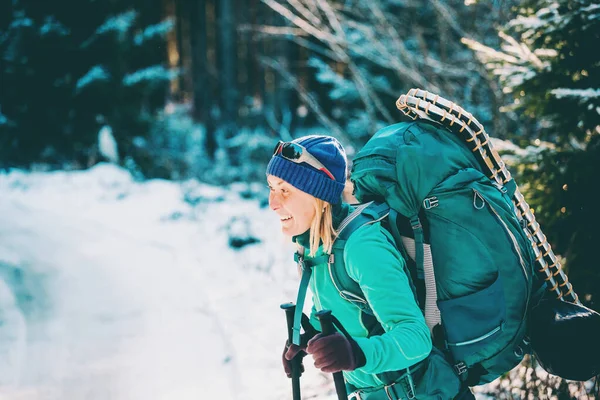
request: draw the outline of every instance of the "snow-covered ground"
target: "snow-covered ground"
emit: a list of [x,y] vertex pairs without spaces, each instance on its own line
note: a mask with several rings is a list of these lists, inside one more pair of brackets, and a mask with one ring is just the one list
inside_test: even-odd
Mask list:
[[[87,171],[40,173],[13,172],[0,174],[0,400],[185,400],[189,399],[274,400],[291,399],[291,383],[282,370],[280,358],[286,335],[285,315],[278,305],[295,300],[298,278],[292,255],[294,249],[280,233],[279,221],[266,206],[267,186],[238,184],[227,188],[216,188],[193,181],[179,183],[157,180],[136,183],[128,172],[109,164],[101,164]],[[310,358],[305,360],[307,370],[301,380],[303,399],[326,400],[337,399],[330,377],[313,368]],[[498,380],[488,387],[493,392]]]
[[[157,180],[136,183],[126,171],[105,163],[85,172],[26,173],[18,171],[0,175],[0,399],[178,399],[290,399],[290,383],[280,367],[280,356],[286,336],[285,315],[278,305],[294,300],[297,280],[291,245],[282,238],[276,218],[256,198],[248,199],[247,192],[263,190],[240,184],[224,190],[191,182],[177,183]],[[310,367],[302,378],[303,398],[330,399],[333,389],[328,377]],[[257,238],[260,242],[232,249],[230,239]]]

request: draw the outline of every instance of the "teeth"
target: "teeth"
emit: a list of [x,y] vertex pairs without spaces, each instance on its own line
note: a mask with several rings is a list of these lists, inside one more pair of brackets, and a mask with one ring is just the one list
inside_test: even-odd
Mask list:
[[291,216],[285,216],[287,217],[283,217],[282,216],[281,221],[285,221],[290,219],[293,217]]

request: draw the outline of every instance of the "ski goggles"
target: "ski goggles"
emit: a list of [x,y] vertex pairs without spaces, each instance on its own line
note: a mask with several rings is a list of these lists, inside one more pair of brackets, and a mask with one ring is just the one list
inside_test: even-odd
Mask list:
[[297,143],[279,141],[274,150],[273,156],[279,155],[285,159],[297,163],[306,163],[316,169],[325,173],[330,179],[335,180],[335,178],[331,172],[317,159],[311,154],[304,147]]

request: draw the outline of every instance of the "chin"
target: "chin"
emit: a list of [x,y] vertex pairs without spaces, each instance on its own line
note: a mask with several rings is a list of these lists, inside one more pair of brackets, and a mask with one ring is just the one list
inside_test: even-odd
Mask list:
[[294,230],[287,228],[282,228],[282,233],[285,235],[290,237],[298,235]]
[[305,230],[298,229],[297,227],[282,227],[282,233],[287,236],[291,236],[289,237],[300,235],[307,231]]

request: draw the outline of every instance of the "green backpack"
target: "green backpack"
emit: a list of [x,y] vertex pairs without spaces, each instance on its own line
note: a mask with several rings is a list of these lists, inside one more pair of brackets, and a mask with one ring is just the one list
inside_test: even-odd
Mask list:
[[522,227],[511,199],[516,186],[512,180],[503,185],[486,177],[472,152],[457,136],[441,125],[423,120],[395,124],[378,131],[355,156],[351,176],[355,189],[355,196],[362,204],[338,228],[338,236],[334,244],[333,279],[344,298],[351,299],[368,314],[372,314],[357,283],[347,275],[343,262],[344,244],[352,233],[362,225],[379,221],[393,236],[395,244],[408,260],[408,268],[416,298],[433,333],[435,345],[442,351],[461,379],[470,386],[487,383],[516,366],[530,350],[526,337],[528,308],[534,297],[540,295],[542,285],[534,272],[535,258],[531,244]]

